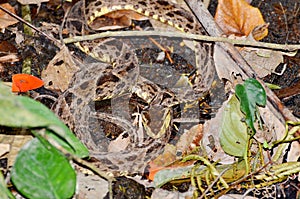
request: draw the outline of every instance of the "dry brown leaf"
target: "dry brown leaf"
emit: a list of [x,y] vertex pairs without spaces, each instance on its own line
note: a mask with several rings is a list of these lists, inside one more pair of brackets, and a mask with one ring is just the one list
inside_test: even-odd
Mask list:
[[[244,0],[219,0],[218,3],[217,10],[215,16],[215,20],[221,28],[226,35],[230,35],[233,34],[237,36],[248,36],[252,32],[255,27],[260,26],[266,24],[259,9],[251,6]],[[268,34],[268,30],[264,28],[262,35],[258,36],[258,40],[263,38]]]
[[70,82],[73,75],[79,68],[75,63],[72,56],[67,48],[67,47],[64,46],[59,53],[57,53],[55,57],[50,61],[46,69],[42,71],[42,75],[41,76],[45,84],[44,87],[50,90],[59,91],[63,92],[64,91],[68,88]]
[[0,157],[4,156],[5,154],[9,152],[10,148],[10,145],[8,144],[0,143]]
[[279,75],[281,74],[276,73],[275,70],[280,63],[283,63],[283,56],[281,52],[267,49],[263,49],[253,48],[247,47],[249,48],[243,48],[240,52],[241,54],[257,74],[260,78],[264,77],[272,73],[274,73]]
[[[1,10],[0,11],[0,28],[5,28],[11,25],[18,23],[18,20],[17,20]],[[3,3],[5,4],[1,4],[0,6],[10,11],[11,13],[16,14],[14,8],[7,3]]]
[[186,132],[182,135],[181,135],[179,140],[177,144],[176,145],[177,151],[180,150],[184,154],[188,154],[194,150],[194,149],[200,145],[200,142],[203,136],[203,126],[201,123],[190,128],[189,131]]
[[[176,145],[177,146],[171,145],[166,145],[164,149],[164,152],[155,159],[149,163],[150,168],[149,171],[149,175],[148,179],[153,180],[156,173],[161,170],[166,169],[174,168],[183,167],[193,164],[194,161],[180,162],[178,162],[178,158],[179,160],[183,154],[184,155],[190,154],[196,147],[200,145],[201,140],[203,136],[203,124],[199,124],[192,127],[182,135],[181,135],[180,139]],[[182,155],[179,156],[175,155],[180,151]]]
[[20,60],[18,56],[16,55],[18,54],[8,54],[10,55],[5,55],[0,57],[0,63],[11,62],[9,63],[13,62],[16,62]]
[[9,152],[7,153],[3,156],[1,157],[5,157],[8,158],[8,167],[12,166],[19,151],[25,143],[26,143],[32,139],[32,136],[30,135],[8,135],[0,134],[0,143],[3,145],[9,145]]
[[148,18],[133,11],[127,10],[120,10],[116,11],[106,14],[105,17],[96,18],[90,25],[93,29],[100,30],[110,30],[122,28],[130,26],[132,24],[132,20],[136,20],[140,21],[143,20],[147,20]]
[[19,0],[17,1],[23,5],[35,4],[39,5],[43,2],[47,2],[50,0]]

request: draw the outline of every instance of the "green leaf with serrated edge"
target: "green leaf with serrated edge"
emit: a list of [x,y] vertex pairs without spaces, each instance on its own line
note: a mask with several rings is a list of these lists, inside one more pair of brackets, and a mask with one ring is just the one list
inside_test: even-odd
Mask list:
[[240,103],[238,99],[237,99],[235,95],[234,94],[228,102],[225,108],[223,113],[222,118],[220,137],[220,143],[223,150],[228,154],[238,157],[243,157],[246,152],[248,139],[249,139],[249,136],[247,132],[247,125],[243,122],[242,121],[242,117],[243,119],[244,115],[240,110]]
[[[28,97],[21,96],[5,95],[8,93],[4,91],[0,91],[0,125],[7,126],[15,127],[34,128],[46,128],[52,131],[47,131],[48,135],[53,137],[60,143],[65,142],[70,146],[65,148],[68,152],[77,156],[81,158],[88,156],[88,150],[76,137],[64,123],[57,118],[55,114],[44,105]],[[1,85],[0,89],[5,89]],[[0,85],[2,84],[0,81]]]
[[257,113],[257,109],[256,105],[265,106],[266,104],[266,94],[264,89],[260,83],[256,80],[252,78],[250,78],[246,80],[245,81],[243,85],[240,84],[236,86],[235,90],[236,94],[239,99],[241,103],[241,107],[240,107],[242,111],[245,115],[245,121],[247,125],[248,125],[253,132],[253,136],[256,132],[256,130],[254,126],[254,121],[255,123]]
[[74,170],[65,156],[61,154],[58,150],[46,141],[41,142],[38,138],[34,138],[34,139],[25,144],[22,148],[18,154],[15,162],[13,167],[11,171],[11,176],[13,184],[15,185],[18,191],[28,198],[34,199],[38,199],[45,198],[50,199],[71,198],[75,191],[76,183],[76,175]]

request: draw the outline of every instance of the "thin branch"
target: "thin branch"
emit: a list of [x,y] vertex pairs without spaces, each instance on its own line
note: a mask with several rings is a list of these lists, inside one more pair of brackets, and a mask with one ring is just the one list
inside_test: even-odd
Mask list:
[[71,38],[67,38],[63,40],[65,44],[72,43],[73,43],[81,41],[93,40],[106,37],[129,37],[156,36],[163,36],[167,37],[180,38],[198,40],[210,42],[225,42],[230,43],[236,45],[249,46],[272,49],[288,51],[294,51],[300,49],[300,44],[296,45],[276,44],[272,43],[268,43],[253,41],[243,40],[231,39],[223,37],[215,37],[204,35],[199,35],[187,33],[175,32],[148,31],[118,31],[110,32],[112,31],[108,31],[106,32],[82,36],[76,36]]
[[[64,39],[64,43],[72,43],[81,41],[92,40],[105,37],[119,37],[142,36],[160,36],[173,37],[191,39],[204,41],[211,42],[225,42],[230,43],[236,45],[249,46],[265,48],[280,50],[289,51],[294,51],[300,49],[300,45],[293,45],[279,44],[259,42],[255,41],[241,40],[231,39],[223,37],[215,37],[203,35],[199,35],[187,33],[173,32],[148,31],[121,31],[113,32],[107,31],[107,32],[91,35],[81,36],[77,36],[72,38],[68,38]],[[58,42],[58,40],[52,37],[41,31],[37,28],[23,19],[6,9],[0,6],[1,11],[2,10],[11,16],[15,18],[38,32],[55,43],[59,47],[61,47],[61,43]]]

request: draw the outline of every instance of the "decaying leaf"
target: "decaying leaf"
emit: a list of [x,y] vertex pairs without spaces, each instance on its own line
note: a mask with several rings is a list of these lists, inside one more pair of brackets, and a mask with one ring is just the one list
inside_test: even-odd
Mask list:
[[[150,168],[149,171],[149,175],[148,179],[153,180],[156,173],[161,170],[166,169],[178,168],[181,167],[193,164],[193,161],[185,162],[185,163],[176,161],[178,160],[183,156],[181,155],[186,155],[190,153],[194,150],[196,149],[196,147],[200,145],[201,140],[203,136],[203,124],[199,124],[194,126],[182,135],[181,135],[180,139],[176,145],[177,146],[171,145],[166,145],[164,149],[164,152],[154,160],[149,163]],[[176,154],[180,154],[179,156]]]
[[[4,157],[3,155],[2,157],[8,158],[8,165],[6,166],[11,167],[14,163],[15,159],[19,151],[22,147],[22,146],[33,138],[31,135],[7,135],[1,134],[0,137],[0,141],[1,145],[8,145],[9,147],[9,152],[8,150]],[[1,148],[0,150],[2,150]]]
[[[266,24],[258,8],[253,7],[248,3],[244,0],[219,0],[217,10],[215,16],[215,20],[221,28],[226,35],[230,35],[233,34],[237,36],[248,36],[252,32],[255,27],[260,26]],[[264,28],[263,34],[257,39],[261,39],[268,34],[268,30]]]
[[[5,28],[11,25],[18,23],[18,19],[17,21],[16,19],[12,17],[8,14],[1,10],[0,11],[0,29]],[[7,3],[3,3],[5,4],[0,4],[0,6],[10,11],[11,13],[16,14],[14,8]]]
[[94,29],[99,30],[109,30],[122,28],[130,26],[132,24],[132,20],[147,20],[148,18],[135,12],[128,10],[120,10],[112,12],[111,12],[105,15],[105,17],[102,17],[98,18],[91,23],[90,26],[91,27]]
[[249,137],[246,124],[242,122],[242,118],[244,117],[243,113],[240,110],[240,104],[238,100],[235,96],[232,96],[230,100],[229,100],[225,109],[222,117],[223,117],[221,125],[220,140],[221,145],[224,151],[229,154],[235,156],[239,157],[243,157],[246,152],[247,146],[247,144]]
[[277,68],[280,63],[283,63],[283,56],[281,52],[268,49],[259,49],[255,48],[245,47],[240,52],[241,54],[257,74],[261,78],[266,76],[272,73],[275,73],[275,69]]
[[50,61],[46,69],[42,71],[42,79],[44,80],[45,84],[45,88],[56,91],[61,91],[61,92],[65,91],[68,87],[70,82],[73,75],[79,68],[75,63],[72,56],[69,51],[67,47],[64,46],[59,53],[57,53],[55,57]]
[[227,105],[228,102],[224,102],[221,108],[217,112],[215,117],[208,121],[204,124],[204,132],[202,142],[203,148],[204,146],[208,157],[213,161],[217,161],[223,164],[230,164],[234,162],[234,157],[229,155],[225,153],[221,146],[220,141],[220,133],[222,130],[222,125],[220,125],[222,122],[224,113],[226,109]]
[[188,154],[194,150],[199,146],[203,136],[203,126],[201,123],[190,128],[189,131],[186,132],[182,135],[181,136],[177,144],[176,145],[177,150],[179,150],[184,154]]
[[23,5],[35,4],[39,5],[44,2],[48,2],[50,0],[19,0],[17,1]]

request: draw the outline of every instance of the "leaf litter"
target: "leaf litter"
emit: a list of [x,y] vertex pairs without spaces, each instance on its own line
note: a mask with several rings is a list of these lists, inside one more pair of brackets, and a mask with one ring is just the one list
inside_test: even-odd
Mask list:
[[[67,73],[71,71],[76,70],[76,65],[72,61],[70,53],[65,51],[62,49],[60,53],[57,54],[57,57],[54,58],[52,63],[49,63],[49,70],[52,69],[50,73],[48,70],[46,74],[50,76],[48,81],[47,81],[49,86],[52,86],[54,81],[54,87],[53,85],[52,89],[61,91],[61,92],[65,90],[68,84],[69,80],[72,76],[72,73]],[[212,135],[210,131],[210,133],[205,133],[204,131],[204,136],[209,141],[204,143],[210,143],[205,146],[207,146],[211,149],[214,149],[210,151],[221,151],[222,149],[220,146],[215,150],[216,146],[215,144],[213,148],[212,139],[208,136]],[[272,124],[274,132],[278,132],[279,129],[282,129],[282,122],[280,121],[270,120],[272,121],[267,121]],[[212,160],[216,161],[219,159],[224,160],[226,156],[229,156],[227,154],[223,152],[224,153],[220,156],[216,156],[215,154],[211,154]],[[188,147],[189,149],[191,143],[189,143],[188,138],[186,142],[186,143],[178,148],[176,151],[181,150],[186,152]],[[266,110],[261,113],[263,118],[267,118],[269,119],[273,116],[271,111]],[[219,141],[215,138],[219,138],[219,136],[218,131],[214,131],[217,133],[213,135],[213,139],[215,143],[219,143]],[[60,73],[61,77],[52,77],[51,74],[55,74]],[[211,126],[213,126],[213,125],[215,121],[216,120],[212,119]],[[63,79],[67,81],[61,82],[59,81]],[[51,85],[49,85],[50,81],[53,81]],[[291,161],[296,159],[295,158],[291,158]],[[185,134],[180,137],[181,140]],[[206,122],[205,125],[209,124],[209,122]],[[279,138],[283,136],[281,136],[276,137]],[[208,146],[211,143],[211,147]],[[259,108],[262,109],[267,109],[265,108]],[[276,127],[274,126],[279,126],[281,127]],[[54,67],[56,66],[57,68]],[[67,78],[62,78],[65,77]],[[215,158],[218,157],[220,158]]]

